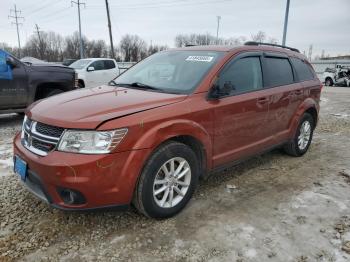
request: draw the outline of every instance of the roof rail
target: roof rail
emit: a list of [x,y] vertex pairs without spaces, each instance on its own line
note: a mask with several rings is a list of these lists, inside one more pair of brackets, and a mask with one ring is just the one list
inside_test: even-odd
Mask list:
[[246,41],[244,45],[256,46],[263,45],[268,46],[272,46],[277,47],[284,48],[300,53],[300,51],[298,49],[286,46],[275,44],[269,43],[265,43],[252,41],[248,41],[247,43]]

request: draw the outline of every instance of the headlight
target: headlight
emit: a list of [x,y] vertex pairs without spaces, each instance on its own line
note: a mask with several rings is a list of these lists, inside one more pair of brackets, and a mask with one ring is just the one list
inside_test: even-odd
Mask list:
[[118,129],[109,131],[88,131],[70,130],[66,130],[63,135],[60,141],[58,148],[59,152],[60,151],[89,154],[102,154],[111,152],[122,140],[126,134],[128,130],[127,128]]

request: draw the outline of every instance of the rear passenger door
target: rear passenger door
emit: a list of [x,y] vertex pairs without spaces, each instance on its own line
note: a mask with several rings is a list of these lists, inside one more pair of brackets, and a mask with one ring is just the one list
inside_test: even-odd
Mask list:
[[247,53],[237,57],[230,61],[219,74],[217,84],[220,88],[224,87],[231,90],[229,95],[223,96],[209,102],[213,105],[214,115],[214,124],[215,128],[213,145],[213,165],[218,166],[243,157],[264,149],[268,143],[267,139],[268,135],[264,127],[268,124],[268,99],[265,95],[265,91],[263,88],[263,82],[261,64],[261,53]]
[[104,60],[104,69],[105,67],[104,74],[104,84],[105,84],[117,77],[119,74],[119,70],[116,65],[116,63],[112,60]]
[[293,116],[301,102],[302,103],[304,96],[302,84],[296,82],[294,71],[289,58],[287,55],[280,53],[265,53],[263,60],[263,68],[265,84],[265,88],[270,92],[269,101],[269,123],[267,127],[268,131],[274,138],[274,143],[282,142],[287,139],[289,126]]
[[305,97],[309,96],[313,98],[317,101],[319,100],[320,94],[320,82],[314,72],[310,65],[306,60],[295,57],[294,56],[291,60],[296,73],[297,82],[298,80],[304,89]]

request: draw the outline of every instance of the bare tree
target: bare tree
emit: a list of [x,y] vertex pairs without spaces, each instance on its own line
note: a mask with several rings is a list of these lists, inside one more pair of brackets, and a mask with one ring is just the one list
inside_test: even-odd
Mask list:
[[257,32],[259,33],[253,34],[251,36],[251,40],[257,42],[265,42],[266,37],[266,33],[262,31]]
[[126,34],[128,35],[123,36],[120,42],[120,48],[123,58],[124,56],[124,61],[138,61],[146,57],[147,55],[147,46],[145,41],[138,36],[136,35],[132,35]]
[[147,51],[147,56],[151,55],[160,51],[162,51],[168,49],[168,46],[164,45],[150,45]]

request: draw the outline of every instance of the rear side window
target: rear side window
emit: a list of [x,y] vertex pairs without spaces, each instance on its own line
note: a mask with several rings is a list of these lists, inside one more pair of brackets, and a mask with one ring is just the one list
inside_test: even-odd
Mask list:
[[288,59],[286,58],[269,57],[265,57],[266,78],[267,86],[270,87],[286,85],[291,84],[294,82],[292,68]]
[[291,58],[291,60],[297,74],[299,80],[301,81],[305,81],[314,79],[314,75],[312,72],[310,67],[305,62],[300,59],[296,58]]
[[111,69],[115,68],[115,63],[111,60],[104,60],[104,65],[105,69]]
[[221,87],[226,86],[230,87],[231,91],[231,94],[238,94],[252,91],[261,89],[263,85],[262,82],[262,75],[260,59],[259,57],[245,57],[247,58],[242,58],[228,66],[219,77],[219,84]]

